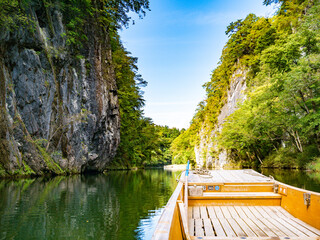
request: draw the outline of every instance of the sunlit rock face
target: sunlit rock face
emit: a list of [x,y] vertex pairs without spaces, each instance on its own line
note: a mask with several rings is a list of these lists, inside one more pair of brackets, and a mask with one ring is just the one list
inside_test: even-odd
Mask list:
[[226,151],[218,149],[215,139],[216,134],[222,130],[223,124],[228,116],[234,112],[237,108],[238,103],[245,100],[245,96],[244,92],[246,88],[246,77],[247,71],[240,68],[233,74],[230,82],[229,89],[227,93],[227,98],[226,102],[222,108],[218,117],[218,121],[216,125],[213,130],[206,131],[206,125],[200,132],[200,143],[195,147],[195,151],[196,161],[197,165],[201,167],[209,167],[221,168],[228,163],[228,157]]
[[36,174],[93,171],[102,171],[115,155],[120,139],[120,127],[119,108],[115,76],[112,64],[111,50],[108,32],[102,32],[98,25],[90,21],[84,29],[88,38],[79,52],[75,52],[71,45],[66,45],[66,28],[63,21],[64,17],[59,10],[52,7],[47,10],[47,17],[43,19],[44,6],[32,4],[28,14],[34,18],[34,26],[30,28],[21,27],[13,31],[0,31],[0,78],[1,82],[0,95],[0,170],[8,174],[21,174],[32,173]]

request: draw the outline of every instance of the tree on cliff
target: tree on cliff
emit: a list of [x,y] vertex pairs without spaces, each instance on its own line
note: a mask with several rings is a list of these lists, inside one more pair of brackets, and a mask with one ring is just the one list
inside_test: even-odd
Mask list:
[[[205,135],[209,141],[218,143],[218,150],[228,150],[229,158],[245,166],[260,165],[273,165],[277,167],[304,167],[307,162],[318,156],[320,152],[319,131],[319,98],[320,94],[319,69],[319,62],[320,50],[319,1],[301,0],[265,0],[263,4],[277,3],[279,8],[276,15],[270,19],[257,17],[250,13],[245,19],[241,19],[231,23],[227,28],[226,33],[229,39],[223,50],[219,66],[213,72],[210,81],[204,85],[207,92],[207,98],[200,104],[189,129],[177,138],[173,143],[174,156],[181,156],[183,148],[187,148],[185,155],[199,144],[199,135]],[[238,106],[238,110],[229,116],[223,126],[223,131],[219,135],[216,128],[217,118],[227,98],[227,93],[232,74],[239,68],[248,70],[246,82],[248,89],[246,90],[247,100]],[[212,156],[217,157],[217,152],[212,148]],[[192,128],[195,134],[188,134]],[[184,142],[192,143],[185,147]]]

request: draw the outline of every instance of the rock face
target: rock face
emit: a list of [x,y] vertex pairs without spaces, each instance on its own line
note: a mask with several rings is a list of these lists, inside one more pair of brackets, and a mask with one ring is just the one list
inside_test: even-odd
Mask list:
[[247,71],[243,70],[240,67],[232,76],[227,94],[227,99],[225,104],[221,109],[216,126],[213,130],[206,131],[205,127],[201,130],[200,135],[200,141],[199,145],[195,146],[195,151],[196,161],[198,166],[203,166],[210,167],[221,168],[228,163],[227,153],[218,149],[215,140],[216,134],[222,130],[223,124],[228,116],[234,112],[237,108],[238,103],[245,100],[244,92],[246,88],[246,77]]
[[[88,40],[81,49],[81,55],[73,51],[72,47],[66,44],[66,31],[63,21],[63,14],[57,9],[53,8],[45,10],[43,6],[31,6],[28,14],[34,18],[34,25],[31,29],[27,27],[22,27],[14,31],[0,31],[0,148],[0,170],[8,174],[20,174],[33,173],[37,174],[71,172],[102,171],[115,155],[120,139],[120,127],[119,108],[115,76],[112,64],[112,59],[109,35],[107,31],[101,31],[94,21],[88,23],[85,30]],[[40,21],[40,14],[47,10],[47,18]]]

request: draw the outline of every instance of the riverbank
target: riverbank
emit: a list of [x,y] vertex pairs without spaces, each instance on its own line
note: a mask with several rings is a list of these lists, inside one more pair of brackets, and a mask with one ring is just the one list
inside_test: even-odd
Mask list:
[[[114,171],[135,171],[145,169],[163,169],[169,171],[184,171],[186,168],[186,164],[182,164],[160,165],[155,165],[133,166],[127,166],[114,164],[108,166],[104,171],[100,172],[90,172],[90,174],[111,172]],[[32,173],[28,174],[24,172],[16,172],[13,174],[8,174],[5,170],[0,167],[0,179],[9,179],[23,178],[52,177],[59,176],[82,175],[87,173],[75,172],[62,172],[61,174],[57,174],[47,173],[40,175]],[[320,158],[308,164],[305,168],[300,168],[296,166],[290,167],[271,167],[261,166],[258,168],[253,168],[259,172],[268,171],[288,170],[299,171],[307,171],[316,173],[320,173]],[[236,165],[229,165],[224,168],[225,170],[236,169],[244,169]]]
[[186,169],[187,164],[174,164],[172,165],[166,165],[164,166],[164,170],[169,170],[173,171],[184,170]]

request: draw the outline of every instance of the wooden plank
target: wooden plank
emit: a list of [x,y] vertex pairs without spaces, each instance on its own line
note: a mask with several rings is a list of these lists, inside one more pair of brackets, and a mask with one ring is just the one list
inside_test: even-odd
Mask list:
[[204,236],[203,225],[202,219],[195,219],[195,236],[200,237]]
[[[282,195],[281,206],[282,207],[294,216],[299,219],[316,228],[316,229],[320,229],[320,193],[318,193],[298,188],[278,182],[279,186],[286,187],[287,191],[286,190],[287,195]],[[303,193],[308,193],[311,195],[309,208],[304,203],[304,198]]]
[[[243,239],[248,240],[281,240],[285,240],[289,238],[280,238],[270,239],[270,237],[258,237],[260,238],[254,237],[241,237],[237,238],[231,237],[225,237],[221,238],[213,237],[207,237],[205,236],[200,238],[203,240],[235,240],[235,239],[239,240]],[[318,237],[309,237],[307,238],[303,238],[303,240],[320,240],[319,239]],[[291,237],[290,240],[302,240],[300,237]],[[192,239],[190,240],[199,240],[199,238],[194,236],[190,238]]]
[[219,206],[215,206],[213,207],[217,217],[217,218],[221,219],[219,218],[224,218],[224,216]]
[[257,236],[253,230],[248,226],[244,220],[240,218],[235,218],[237,219],[234,219],[238,224],[244,232],[248,237],[255,237]]
[[[281,196],[282,195],[271,192],[204,192],[203,195],[204,197],[217,198],[224,198],[222,199],[231,198],[246,198],[244,199],[251,198],[249,199],[254,198],[272,198],[281,199]],[[194,198],[196,197],[190,196],[190,198]]]
[[188,228],[190,236],[194,236],[195,227],[194,220],[195,219],[189,218],[188,223],[188,227],[190,228]]
[[283,232],[269,221],[267,220],[270,218],[262,218],[260,219],[256,219],[260,221],[265,225],[273,232],[274,232],[276,236],[282,237],[286,237],[286,234]]
[[212,206],[207,206],[207,209],[209,214],[209,218],[214,219],[212,218],[217,218],[217,217],[214,210]]
[[188,209],[188,218],[191,219],[193,218],[193,214],[192,207],[189,206]]
[[227,219],[227,220],[235,233],[236,233],[237,236],[242,237],[247,237],[247,236],[236,221],[232,218],[231,218]]
[[[275,232],[275,231],[273,230],[277,228],[281,233],[282,231],[282,234],[279,233],[280,235],[278,236],[283,237],[293,237],[298,236],[289,230],[284,226],[278,222],[273,218],[263,218],[259,220],[265,220],[265,222],[268,222],[274,226],[274,229],[271,230]],[[278,232],[276,233],[278,234]]]
[[[276,210],[278,212],[278,216],[279,216],[292,225],[301,231],[305,233],[309,236],[318,236],[320,235],[320,231],[314,228],[302,221],[298,219],[295,221],[296,219],[289,213],[286,210],[279,206],[273,206],[272,208]],[[270,208],[269,206],[268,210]],[[280,211],[281,215],[279,213]]]
[[271,217],[275,218],[276,217],[285,217],[285,215],[276,209],[276,208],[268,206],[264,206],[264,209],[270,213],[271,213]]
[[235,237],[237,236],[229,224],[227,220],[223,218],[219,218],[219,220],[225,232],[228,237]]
[[298,236],[304,237],[308,236],[308,235],[296,228],[287,222],[285,221],[281,218],[277,218],[276,220],[292,232]]
[[227,182],[227,179],[219,173],[221,173],[221,170],[216,170],[218,171],[215,171],[220,177],[222,180],[222,182]]
[[233,206],[227,206],[228,209],[230,213],[232,218],[239,218],[240,217]]
[[[262,219],[257,219],[253,220],[248,218],[247,220],[246,218],[246,222],[250,222],[251,221],[256,225],[266,234],[267,234],[268,237],[277,237],[278,235],[274,232],[266,225]],[[256,233],[258,232],[257,230]]]
[[229,173],[227,172],[229,171],[224,170],[220,170],[219,173],[225,180],[225,182],[239,182]]
[[202,219],[208,219],[208,214],[206,208],[206,206],[200,206],[200,214]]
[[215,218],[211,219],[211,220],[216,236],[219,237],[226,237],[226,235],[225,231],[224,231],[222,226],[220,222],[217,218]]
[[196,219],[200,219],[200,210],[199,206],[193,206],[193,218]]
[[188,227],[188,221],[186,211],[186,207],[185,209],[184,203],[181,202],[179,203],[178,204],[180,212],[181,220],[182,220],[182,224],[185,234],[187,240],[190,240],[189,232]]
[[242,206],[240,207],[247,216],[248,218],[255,219],[256,218],[249,209],[249,208],[245,206]]
[[229,171],[228,173],[233,176],[236,181],[239,182],[245,182],[246,180],[243,176],[243,174],[241,174],[238,172],[233,171]]
[[254,206],[257,211],[265,218],[267,218],[271,217],[269,214],[269,212],[264,210],[265,209],[261,206]]
[[223,191],[226,192],[273,192],[273,185],[264,183],[262,184],[245,184],[234,183],[230,184],[224,184],[222,188]]
[[280,206],[276,206],[272,207],[274,208],[278,211],[282,213],[282,214],[288,218],[294,218],[294,216],[292,215]]
[[[245,218],[240,220],[243,220],[257,236],[262,237],[267,237],[269,232],[270,236],[274,236],[275,234],[269,229],[259,221],[257,221],[253,222],[252,220],[248,218]],[[250,238],[249,234],[245,228],[241,225],[241,226],[248,235]],[[263,230],[265,229],[267,233],[266,234]],[[235,220],[238,221],[238,219]],[[251,233],[250,234],[251,236]]]
[[234,208],[238,214],[241,218],[248,218],[248,217],[244,212],[240,206],[234,206]]
[[224,216],[224,218],[232,218],[230,213],[227,207],[228,206],[221,206],[220,208]]
[[292,220],[303,226],[309,230],[320,236],[320,230],[317,229],[309,225],[301,220],[297,218],[293,218]]
[[210,173],[212,177],[214,183],[218,183],[216,182],[220,183],[224,182],[224,179],[215,171],[210,171]]
[[210,219],[206,218],[208,219],[203,219],[204,226],[205,232],[205,236],[215,236],[212,225]]
[[174,237],[174,234],[170,234],[170,232],[174,223],[178,220],[175,216],[179,217],[178,210],[176,207],[177,200],[182,190],[183,184],[182,182],[179,182],[177,187],[172,195],[169,200],[159,220],[152,237],[153,240],[165,239],[169,239],[170,235]]
[[301,232],[305,233],[308,236],[313,237],[318,236],[320,235],[318,235],[301,225],[296,222],[291,218],[284,218],[283,220],[287,222],[291,225],[297,229]]
[[262,218],[265,217],[258,212],[260,211],[256,211],[258,210],[253,206],[248,206],[248,208],[256,218]]
[[267,205],[274,206],[279,206],[281,202],[281,198],[258,198],[254,199],[246,198],[229,198],[225,199],[221,198],[201,197],[190,197],[188,203],[189,201],[189,206],[199,206],[203,205],[218,206],[263,206]]

